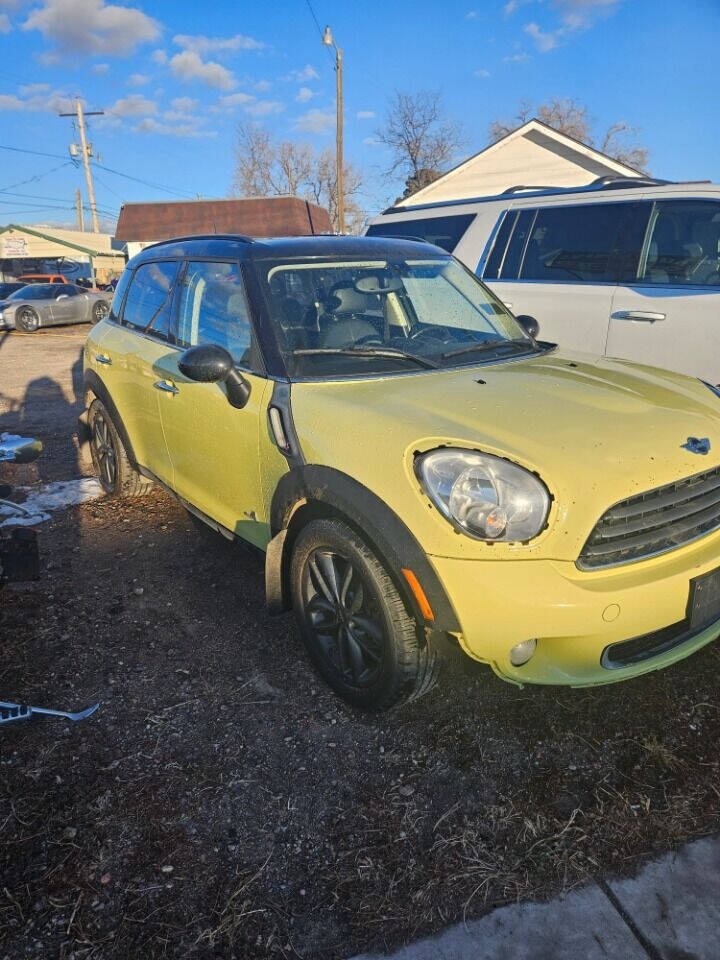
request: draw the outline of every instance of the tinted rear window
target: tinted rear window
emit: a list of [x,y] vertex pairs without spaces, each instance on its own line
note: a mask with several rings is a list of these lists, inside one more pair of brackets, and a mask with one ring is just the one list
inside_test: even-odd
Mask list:
[[454,216],[436,217],[408,220],[393,220],[386,223],[377,223],[370,226],[367,231],[367,236],[381,236],[385,237],[419,239],[432,243],[451,253],[455,248],[467,230],[470,224],[475,218],[475,214],[463,214]]

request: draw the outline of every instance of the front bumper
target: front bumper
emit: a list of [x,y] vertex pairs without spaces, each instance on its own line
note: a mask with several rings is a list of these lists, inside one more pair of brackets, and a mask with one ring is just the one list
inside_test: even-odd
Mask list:
[[[461,624],[460,644],[472,658],[488,663],[499,676],[511,682],[581,686],[615,682],[660,669],[686,657],[720,635],[720,620],[695,634],[679,632],[671,643],[648,644],[650,655],[626,666],[603,666],[603,654],[611,645],[652,634],[685,620],[691,580],[720,567],[720,533],[715,533],[692,545],[650,560],[602,571],[579,571],[573,563],[547,560],[487,562],[430,557]],[[516,668],[510,661],[510,648],[531,638],[537,639],[537,651],[527,663]]]

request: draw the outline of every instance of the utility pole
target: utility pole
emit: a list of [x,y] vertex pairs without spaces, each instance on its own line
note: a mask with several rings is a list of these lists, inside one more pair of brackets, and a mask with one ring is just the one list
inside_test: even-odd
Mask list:
[[336,55],[335,69],[336,73],[336,175],[338,232],[342,235],[345,231],[343,168],[343,56],[342,49],[336,46],[329,24],[325,29],[322,41],[324,45],[334,47]]
[[77,219],[78,228],[81,232],[84,231],[84,223],[82,201],[82,195],[80,190],[78,187],[75,192],[75,196]]
[[103,115],[105,111],[94,111],[84,114],[81,100],[78,96],[75,101],[77,110],[73,113],[60,113],[59,117],[76,117],[80,136],[82,154],[93,224],[93,230],[100,233],[99,224],[89,158],[92,152],[92,147],[88,148],[86,138],[84,116],[92,116]]

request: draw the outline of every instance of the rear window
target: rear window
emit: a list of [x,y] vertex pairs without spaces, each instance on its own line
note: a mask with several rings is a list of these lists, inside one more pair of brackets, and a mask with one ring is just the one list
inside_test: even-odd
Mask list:
[[399,238],[419,239],[437,245],[451,254],[475,218],[475,214],[461,214],[452,216],[423,218],[408,220],[393,220],[386,223],[377,223],[370,226],[366,235]]

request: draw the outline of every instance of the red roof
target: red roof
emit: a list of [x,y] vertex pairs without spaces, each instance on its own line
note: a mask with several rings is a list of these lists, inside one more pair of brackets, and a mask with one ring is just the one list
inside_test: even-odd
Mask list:
[[144,242],[160,241],[179,236],[218,234],[242,234],[252,236],[298,236],[312,234],[325,234],[334,232],[326,209],[296,197],[279,197],[147,203],[126,203],[121,208],[115,235],[117,240]]

